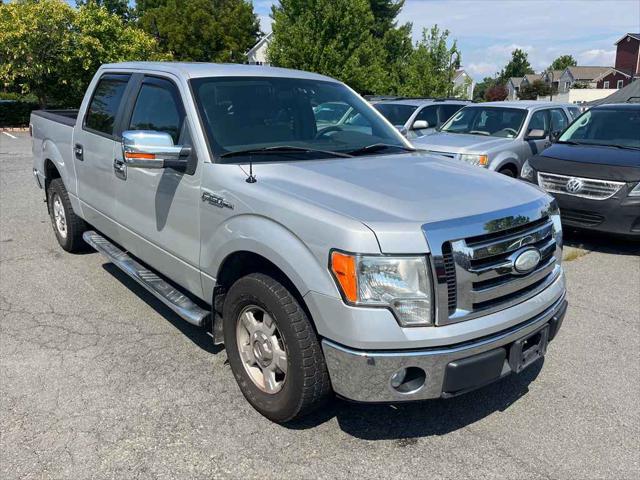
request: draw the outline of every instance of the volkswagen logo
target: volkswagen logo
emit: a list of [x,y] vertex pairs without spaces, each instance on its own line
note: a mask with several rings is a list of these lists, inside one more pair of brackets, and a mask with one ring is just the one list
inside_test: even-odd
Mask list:
[[576,194],[580,192],[583,188],[584,184],[582,180],[578,178],[572,177],[567,182],[565,187],[567,192],[569,193]]
[[538,266],[541,259],[540,251],[536,248],[529,248],[515,253],[513,261],[513,267],[516,272],[522,274],[528,273]]

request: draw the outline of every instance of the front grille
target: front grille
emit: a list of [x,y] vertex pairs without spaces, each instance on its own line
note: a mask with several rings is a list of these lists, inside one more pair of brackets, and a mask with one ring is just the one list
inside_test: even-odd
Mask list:
[[561,217],[563,221],[572,224],[589,227],[593,227],[599,225],[604,221],[605,217],[597,213],[588,211],[569,209],[563,209],[561,211]]
[[626,184],[619,182],[589,178],[576,177],[540,172],[538,174],[538,184],[549,193],[559,193],[568,195],[596,200],[605,200],[612,197]]
[[[498,226],[502,230],[460,240],[446,242],[443,246],[443,259],[448,295],[448,324],[472,318],[508,307],[533,296],[551,284],[560,273],[560,249],[556,242],[553,222],[548,216],[538,220],[514,227]],[[514,258],[520,252],[535,247],[539,252],[541,257],[536,267],[525,275],[517,272],[514,267]],[[455,284],[455,292],[451,292]]]

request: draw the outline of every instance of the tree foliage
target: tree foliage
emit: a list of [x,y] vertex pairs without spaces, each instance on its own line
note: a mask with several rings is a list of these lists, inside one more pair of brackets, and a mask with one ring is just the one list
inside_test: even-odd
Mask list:
[[538,96],[543,97],[550,95],[551,91],[551,86],[541,80],[537,80],[530,84],[522,86],[518,92],[518,98],[522,100],[537,100]]
[[252,3],[246,0],[142,0],[137,3],[136,11],[139,23],[142,28],[157,39],[162,49],[171,53],[176,60],[186,61],[227,62],[244,62],[246,53],[258,40],[260,32],[259,20],[254,11]]
[[449,30],[441,31],[436,24],[431,29],[423,31],[422,38],[417,44],[410,57],[406,75],[406,82],[402,87],[402,93],[407,96],[438,97],[448,96],[451,88],[451,83],[455,69],[459,67],[460,55],[455,41],[448,47]]
[[549,68],[549,70],[563,70],[570,66],[577,66],[577,62],[572,55],[563,55],[556,58],[552,63]]
[[272,23],[273,39],[269,46],[268,53],[269,62],[277,66],[312,71],[340,79],[363,94],[382,91],[384,71],[382,61],[384,57],[381,42],[374,37],[373,33],[375,22],[368,0],[281,0],[278,4],[272,5]]
[[473,101],[485,101],[485,95],[490,88],[496,85],[498,80],[493,77],[485,77],[482,81],[477,83],[474,89],[473,96]]
[[508,91],[506,87],[502,84],[497,83],[487,89],[484,97],[486,101],[504,101],[508,95]]
[[76,10],[61,0],[23,0],[0,5],[0,81],[7,91],[35,95],[42,106],[52,102],[67,105],[78,105],[88,83],[100,64],[129,60],[164,59],[168,57],[160,53],[154,39],[132,26],[126,25],[120,18],[92,1]]
[[114,14],[127,21],[131,18],[133,12],[128,0],[76,0],[76,6],[80,7],[84,6],[89,3],[94,3],[105,8],[108,12]]
[[534,72],[528,60],[528,55],[524,50],[516,49],[512,53],[512,57],[502,71],[500,75],[502,82],[506,83],[510,77],[522,77],[528,74],[534,73]]

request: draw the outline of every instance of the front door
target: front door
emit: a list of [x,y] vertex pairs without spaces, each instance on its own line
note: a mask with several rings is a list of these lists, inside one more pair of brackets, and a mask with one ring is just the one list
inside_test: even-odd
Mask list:
[[531,149],[531,156],[541,153],[546,148],[551,145],[549,138],[551,132],[550,125],[550,118],[548,110],[538,110],[533,113],[527,126],[526,135],[527,135],[533,130],[540,130],[544,131],[545,136],[543,139],[533,140],[526,140]]
[[77,190],[84,218],[94,227],[111,238],[116,238],[117,230],[113,218],[115,203],[114,197],[115,189],[115,179],[113,171],[114,152],[116,148],[115,131],[122,108],[122,103],[131,75],[121,74],[105,74],[98,80],[92,97],[87,107],[85,117],[78,120],[74,133],[73,146],[75,167],[78,183]]
[[[122,130],[148,130],[166,132],[172,136],[175,145],[192,145],[193,151],[186,172],[169,169],[151,169],[126,167],[116,178],[116,218],[121,228],[119,239],[125,248],[152,267],[198,296],[202,294],[199,268],[200,238],[199,210],[200,206],[200,185],[202,169],[195,148],[191,141],[191,119],[187,118],[179,89],[172,79],[145,75],[138,83],[137,90],[134,94],[135,101],[125,114]],[[116,161],[122,161],[122,149],[120,145],[116,152]]]

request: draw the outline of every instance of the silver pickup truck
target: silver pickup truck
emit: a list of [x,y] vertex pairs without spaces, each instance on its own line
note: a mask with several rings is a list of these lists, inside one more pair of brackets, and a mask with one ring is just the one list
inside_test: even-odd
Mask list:
[[[187,321],[209,330],[215,343],[223,343],[240,390],[259,412],[276,422],[286,422],[309,412],[335,394],[359,402],[396,402],[456,396],[520,371],[542,356],[559,329],[566,310],[564,274],[561,265],[562,233],[558,209],[552,198],[532,185],[417,151],[381,114],[344,84],[317,74],[258,66],[164,63],[122,63],[102,66],[95,75],[78,112],[34,112],[31,119],[35,181],[44,190],[55,234],[62,248],[73,253],[89,244]],[[313,107],[330,102],[343,102],[361,117],[356,127],[319,123]]]

